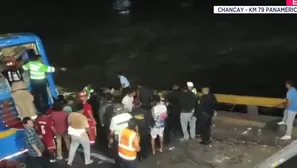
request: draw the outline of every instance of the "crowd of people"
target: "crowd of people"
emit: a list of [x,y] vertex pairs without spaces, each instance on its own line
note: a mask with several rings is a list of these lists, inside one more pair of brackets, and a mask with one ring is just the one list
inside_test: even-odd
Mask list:
[[[17,96],[13,96],[15,103],[19,108],[19,117],[21,118],[25,128],[25,141],[27,145],[28,155],[27,163],[29,167],[36,167],[37,164],[43,167],[49,167],[48,162],[55,162],[64,158],[69,166],[73,165],[74,158],[79,145],[83,147],[85,161],[85,165],[92,164],[91,155],[91,146],[96,143],[110,150],[112,156],[115,160],[115,167],[136,168],[138,160],[142,160],[147,158],[151,147],[151,152],[154,156],[157,152],[163,152],[164,142],[171,143],[173,139],[173,135],[181,135],[181,141],[196,140],[200,140],[200,144],[207,145],[211,143],[211,128],[213,116],[215,115],[218,105],[216,98],[210,91],[208,87],[201,88],[202,95],[197,96],[197,91],[192,82],[188,82],[180,86],[174,85],[172,91],[167,94],[159,91],[155,92],[150,88],[140,84],[135,88],[131,86],[129,80],[121,74],[117,74],[121,84],[120,92],[122,96],[114,96],[115,91],[113,87],[106,87],[100,90],[94,90],[91,85],[87,85],[75,98],[66,98],[60,94],[50,108],[49,103],[52,97],[48,96],[46,74],[54,72],[55,68],[42,63],[40,55],[33,55],[30,62],[20,65],[11,61],[7,62],[8,71],[6,77],[10,84],[12,94],[21,93]],[[292,122],[292,111],[296,110],[297,92],[290,81],[285,84],[289,90],[286,102],[291,103],[281,124]],[[23,70],[29,71],[30,77],[30,91],[27,87],[21,74]],[[291,130],[288,130],[285,139],[290,139]],[[20,94],[24,99],[20,99]],[[66,148],[62,148],[64,143]]]

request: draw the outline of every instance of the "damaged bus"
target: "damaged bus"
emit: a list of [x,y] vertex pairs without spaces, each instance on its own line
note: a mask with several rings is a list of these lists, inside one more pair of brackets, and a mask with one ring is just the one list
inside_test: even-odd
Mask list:
[[[23,125],[20,118],[18,118],[18,109],[12,99],[10,86],[6,78],[3,73],[6,69],[5,62],[12,60],[13,61],[21,62],[25,63],[29,61],[30,54],[38,54],[42,56],[42,62],[48,65],[48,60],[46,55],[45,50],[41,41],[36,35],[28,33],[21,34],[10,34],[0,35],[0,49],[1,53],[0,62],[0,71],[1,69],[0,78],[0,150],[0,165],[9,160],[13,160],[20,157],[22,154],[26,153],[24,138],[24,134]],[[52,74],[48,74],[47,78],[48,80],[48,88],[49,104],[51,105],[53,102],[53,98],[57,98],[57,93],[54,81]],[[30,91],[29,73],[24,71],[22,75],[27,86]],[[19,55],[18,51],[23,50]]]

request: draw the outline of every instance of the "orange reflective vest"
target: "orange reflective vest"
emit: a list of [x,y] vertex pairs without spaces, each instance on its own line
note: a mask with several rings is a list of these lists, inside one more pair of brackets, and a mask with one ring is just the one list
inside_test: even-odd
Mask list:
[[133,140],[138,137],[137,136],[136,132],[126,128],[122,130],[119,135],[119,143],[118,147],[119,155],[120,157],[126,160],[132,160],[136,159],[137,155],[136,149],[133,146]]

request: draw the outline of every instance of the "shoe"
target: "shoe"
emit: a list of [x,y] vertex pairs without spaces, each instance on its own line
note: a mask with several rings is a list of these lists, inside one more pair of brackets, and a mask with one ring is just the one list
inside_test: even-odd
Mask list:
[[162,149],[158,149],[160,150],[158,151],[162,153],[164,151]]
[[52,163],[56,162],[56,159],[50,159],[50,163]]
[[287,124],[283,121],[276,123],[279,125],[285,125]]
[[281,140],[290,140],[291,138],[291,136],[286,135],[282,137]]
[[93,160],[90,160],[90,161],[85,164],[85,165],[89,165],[93,163]]
[[186,141],[190,139],[181,138],[180,141]]
[[212,142],[210,141],[202,141],[198,144],[204,145],[208,145]]
[[63,160],[63,159],[62,155],[61,157],[58,157],[55,159],[59,160]]

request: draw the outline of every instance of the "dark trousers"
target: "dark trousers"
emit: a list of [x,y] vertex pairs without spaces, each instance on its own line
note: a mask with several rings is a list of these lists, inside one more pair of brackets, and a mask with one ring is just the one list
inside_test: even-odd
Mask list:
[[145,158],[148,156],[149,140],[149,138],[148,133],[142,133],[144,134],[140,134],[140,147],[141,149],[139,153],[138,152],[138,157]]
[[112,155],[115,160],[115,164],[112,166],[115,168],[121,168],[121,160],[118,154],[118,141],[114,141],[113,145],[112,143],[112,149],[111,147],[112,153]]
[[202,111],[200,122],[200,129],[201,137],[203,142],[209,142],[211,137],[211,130],[212,120],[212,116],[210,114],[203,112]]
[[31,87],[31,92],[34,98],[34,104],[39,113],[45,114],[47,111],[49,107],[48,93],[47,90],[47,81],[46,79],[42,80],[35,80],[31,79],[30,81]]
[[137,161],[135,160],[129,160],[121,159],[122,164],[122,168],[137,168]]
[[28,158],[26,160],[26,164],[28,168],[51,168],[52,166],[47,158],[43,156],[41,157],[34,157],[28,156]]

